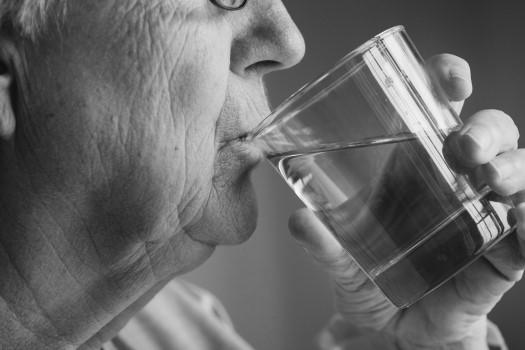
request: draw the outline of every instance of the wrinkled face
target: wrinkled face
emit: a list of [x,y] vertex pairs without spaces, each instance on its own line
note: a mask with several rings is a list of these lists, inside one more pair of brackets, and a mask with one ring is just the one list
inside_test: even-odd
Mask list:
[[[119,232],[118,238],[102,237],[98,248],[113,254],[113,242],[181,242],[188,238],[203,251],[216,245],[241,242],[254,230],[256,210],[248,172],[262,157],[257,150],[238,139],[257,125],[268,112],[262,77],[268,72],[294,65],[302,58],[304,47],[303,40],[280,0],[251,0],[243,10],[230,12],[220,9],[207,0],[70,0],[62,29],[50,31],[38,45],[25,47],[27,71],[26,117],[17,119],[17,145],[33,175],[35,190],[43,192],[60,191],[65,212],[73,208],[78,213],[85,213],[84,221],[93,231]],[[186,256],[178,259],[200,260],[200,253],[185,252]]]

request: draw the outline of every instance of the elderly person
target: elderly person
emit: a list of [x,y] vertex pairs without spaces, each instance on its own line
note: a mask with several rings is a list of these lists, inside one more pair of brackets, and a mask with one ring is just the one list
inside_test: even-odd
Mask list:
[[[203,263],[218,245],[244,242],[255,228],[256,208],[249,173],[264,155],[243,138],[268,112],[262,79],[266,73],[296,65],[304,54],[303,40],[280,0],[0,0],[2,20],[0,46],[1,71],[0,160],[0,233],[0,349],[250,349],[227,323],[227,318],[207,294],[172,279]],[[494,330],[485,317],[501,297],[521,276],[523,265],[518,236],[525,234],[525,209],[518,205],[513,214],[518,232],[503,241],[488,254],[429,297],[407,310],[399,311],[386,302],[310,212],[301,210],[291,217],[291,231],[336,280],[337,316],[322,338],[325,348],[372,349],[488,349]],[[500,111],[482,111],[467,119],[464,128],[450,139],[451,152],[463,166],[476,170],[494,191],[508,196],[525,189],[525,178],[521,174],[525,161],[523,152],[516,149],[518,133],[511,119]],[[456,56],[442,55],[430,60],[429,66],[440,78],[458,109],[471,90],[468,65]]]

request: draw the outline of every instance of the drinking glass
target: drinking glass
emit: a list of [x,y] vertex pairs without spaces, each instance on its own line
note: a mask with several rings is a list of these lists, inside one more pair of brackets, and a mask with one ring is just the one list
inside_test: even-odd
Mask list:
[[424,62],[402,26],[396,26],[374,37],[346,56],[330,71],[289,98],[270,115],[253,134],[254,139],[267,153],[268,159],[307,207],[313,210],[368,276],[396,307],[407,307],[449,279],[477,258],[509,232],[512,228],[507,221],[507,213],[511,204],[493,201],[488,188],[476,188],[467,175],[457,173],[448,165],[443,154],[443,147],[446,136],[461,125],[461,121],[451,107],[438,82],[426,72]]

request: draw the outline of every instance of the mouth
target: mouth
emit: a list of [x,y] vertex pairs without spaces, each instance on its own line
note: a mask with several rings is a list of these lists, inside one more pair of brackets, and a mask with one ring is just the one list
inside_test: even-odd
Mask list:
[[251,137],[251,133],[249,132],[243,132],[245,133],[241,133],[237,136],[232,138],[228,138],[224,140],[221,141],[219,145],[219,151],[221,151],[225,148],[230,147],[235,144],[240,143],[246,143],[250,141]]
[[255,165],[262,161],[265,157],[263,149],[257,145],[251,133],[242,133],[238,137],[223,142],[219,148],[219,152],[224,152],[229,153],[246,165]]
[[234,138],[230,138],[222,141],[219,145],[215,164],[216,172],[214,179],[216,181],[222,179],[224,175],[230,177],[235,174],[234,178],[242,178],[252,170],[266,158],[265,154],[262,148],[258,146],[251,134],[251,132],[241,132]]
[[256,86],[246,86],[239,84],[231,84],[217,122],[216,133],[219,142],[217,149],[220,158],[228,157],[249,168],[253,167],[264,159],[266,155],[258,141],[254,136],[254,132],[270,112],[266,95],[264,91],[264,86],[260,86],[261,82],[256,82]]

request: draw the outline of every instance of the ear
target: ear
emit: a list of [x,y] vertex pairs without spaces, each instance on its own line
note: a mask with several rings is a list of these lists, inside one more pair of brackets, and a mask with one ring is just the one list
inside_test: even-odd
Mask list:
[[13,87],[15,75],[14,70],[15,68],[13,64],[16,60],[15,55],[17,54],[14,46],[12,42],[4,37],[0,36],[0,140],[7,141],[13,137],[15,129],[15,117],[13,101],[16,101],[14,94],[16,94],[16,89]]

